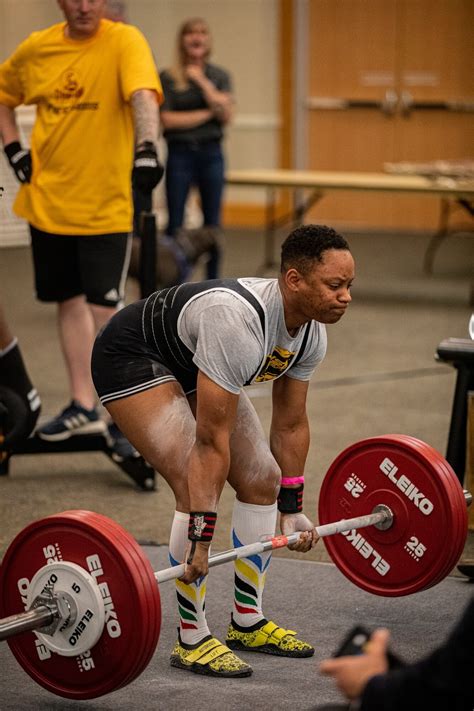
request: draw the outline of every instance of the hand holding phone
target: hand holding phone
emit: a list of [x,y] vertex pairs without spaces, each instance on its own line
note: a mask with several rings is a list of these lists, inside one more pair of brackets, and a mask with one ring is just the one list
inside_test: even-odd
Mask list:
[[[370,639],[371,632],[359,625],[358,625],[351,629],[351,630],[335,653],[334,652],[333,657],[337,657],[357,655],[363,654]],[[391,669],[399,668],[405,666],[405,663],[398,657],[389,650],[387,650],[387,657],[390,670]]]

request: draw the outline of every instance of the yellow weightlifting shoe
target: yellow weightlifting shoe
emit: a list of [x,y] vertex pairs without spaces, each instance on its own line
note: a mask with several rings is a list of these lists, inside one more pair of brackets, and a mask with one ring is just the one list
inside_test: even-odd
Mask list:
[[313,656],[315,649],[309,644],[296,638],[296,632],[279,627],[273,622],[264,620],[251,627],[247,628],[241,627],[232,620],[227,633],[226,643],[229,648],[236,650],[256,652],[288,657],[300,658]]
[[251,675],[253,670],[250,666],[241,660],[227,647],[210,635],[206,637],[199,643],[195,645],[188,645],[183,643],[179,636],[170,658],[170,663],[172,667],[188,670],[197,674],[219,677],[246,677]]

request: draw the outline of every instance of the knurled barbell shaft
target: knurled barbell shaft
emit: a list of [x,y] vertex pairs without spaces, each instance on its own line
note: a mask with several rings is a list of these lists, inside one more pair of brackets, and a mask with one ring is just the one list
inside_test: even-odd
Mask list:
[[52,622],[56,614],[54,606],[41,605],[24,612],[20,613],[1,619],[0,620],[0,640],[4,640],[10,637],[29,631],[42,628],[46,626]]
[[[209,557],[209,568],[214,567],[235,560],[297,543],[301,536],[302,532],[296,532],[292,534],[276,536],[268,539],[218,553]],[[315,527],[316,534],[320,537],[329,536],[348,531],[390,521],[393,517],[387,506],[383,509],[369,514],[349,519],[345,519]],[[154,573],[158,583],[164,582],[181,577],[185,572],[185,565],[181,564]]]

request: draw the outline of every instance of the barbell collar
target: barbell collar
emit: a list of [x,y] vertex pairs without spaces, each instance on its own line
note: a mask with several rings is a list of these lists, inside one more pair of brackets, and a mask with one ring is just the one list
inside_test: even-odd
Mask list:
[[0,620],[0,641],[24,632],[38,630],[43,634],[53,636],[59,624],[63,623],[65,627],[69,627],[75,622],[77,615],[77,608],[74,601],[70,595],[62,591],[55,593],[49,590],[44,590],[41,595],[36,596],[28,610]]
[[24,612],[0,619],[0,640],[2,641],[19,634],[30,631],[40,629],[49,625],[54,621],[57,616],[57,607],[54,605],[47,605],[43,604]]

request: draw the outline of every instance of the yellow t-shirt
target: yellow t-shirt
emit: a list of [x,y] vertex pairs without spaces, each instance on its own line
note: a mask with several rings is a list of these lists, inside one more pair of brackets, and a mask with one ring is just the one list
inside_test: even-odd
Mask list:
[[31,184],[21,186],[14,205],[15,213],[39,229],[58,234],[91,235],[130,231],[132,222],[131,174],[134,144],[134,131],[129,99],[137,89],[156,90],[158,102],[163,101],[162,89],[150,48],[140,31],[133,26],[102,20],[97,33],[92,38],[80,41],[68,39],[64,34],[65,22],[30,35],[0,67],[0,102],[12,108],[22,104],[37,105],[37,116],[31,138],[33,173]]

